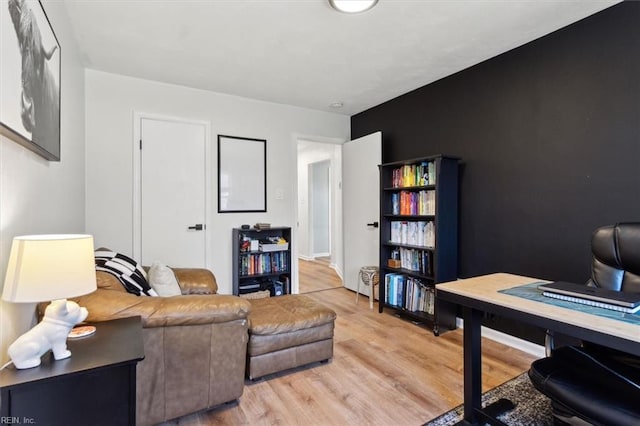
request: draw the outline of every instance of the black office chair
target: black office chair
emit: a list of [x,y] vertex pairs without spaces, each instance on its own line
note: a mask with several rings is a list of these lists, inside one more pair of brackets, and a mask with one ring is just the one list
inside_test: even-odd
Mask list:
[[[640,425],[640,357],[611,349],[585,341],[580,345],[560,347],[552,350],[551,355],[533,362],[529,371],[529,376],[534,386],[552,400],[555,424],[592,425]],[[623,223],[597,229],[592,236],[592,275],[587,285],[619,291],[640,292],[640,223]]]

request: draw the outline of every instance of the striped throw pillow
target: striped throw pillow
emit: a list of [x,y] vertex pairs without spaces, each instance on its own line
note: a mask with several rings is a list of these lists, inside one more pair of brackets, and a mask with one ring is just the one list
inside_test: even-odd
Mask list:
[[148,283],[145,271],[140,265],[129,257],[122,254],[105,249],[96,249],[95,256],[96,270],[106,272],[115,276],[122,284],[127,292],[140,296],[159,296]]

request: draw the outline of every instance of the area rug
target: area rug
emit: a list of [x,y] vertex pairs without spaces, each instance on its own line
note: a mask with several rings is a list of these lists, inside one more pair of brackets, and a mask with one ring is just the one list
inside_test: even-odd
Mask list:
[[[507,425],[530,426],[553,426],[552,410],[550,401],[533,387],[526,373],[524,373],[515,378],[486,392],[482,396],[482,405],[483,407],[502,398],[506,398],[515,404],[515,408],[496,417]],[[425,424],[425,426],[443,426],[454,425],[462,419],[463,413],[463,404],[441,415]]]

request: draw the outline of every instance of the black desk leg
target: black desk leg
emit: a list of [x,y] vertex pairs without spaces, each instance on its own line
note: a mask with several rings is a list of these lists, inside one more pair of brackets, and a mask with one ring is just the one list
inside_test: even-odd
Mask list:
[[482,368],[481,327],[483,312],[466,307],[463,308],[464,329],[463,334],[464,340],[464,419],[461,424],[487,424],[501,426],[506,426],[497,416],[516,407],[510,400],[500,399],[482,408]]
[[481,360],[481,328],[482,312],[466,307],[463,309],[464,331],[463,329],[464,348],[464,419],[471,424],[476,424],[476,412],[481,410],[481,375],[482,371]]

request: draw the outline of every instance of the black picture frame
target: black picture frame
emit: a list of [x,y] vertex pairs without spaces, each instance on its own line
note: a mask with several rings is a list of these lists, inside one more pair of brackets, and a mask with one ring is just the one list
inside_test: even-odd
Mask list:
[[258,139],[224,135],[218,135],[218,213],[254,212],[267,212],[266,196],[267,166],[266,162],[267,144],[266,139]]
[[60,161],[60,136],[61,122],[60,118],[61,72],[61,48],[52,26],[41,2],[34,0],[10,0],[1,4],[0,17],[0,26],[3,32],[0,41],[0,133],[10,139],[51,161]]

